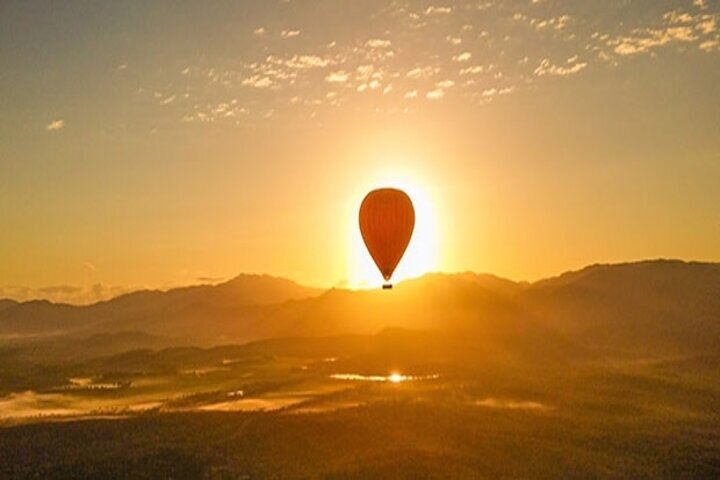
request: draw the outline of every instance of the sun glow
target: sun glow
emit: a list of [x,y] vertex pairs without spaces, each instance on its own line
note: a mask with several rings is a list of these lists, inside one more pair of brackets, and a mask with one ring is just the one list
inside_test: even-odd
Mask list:
[[351,288],[375,288],[382,285],[383,279],[366,248],[358,227],[358,213],[361,202],[367,193],[374,189],[388,187],[401,189],[407,193],[411,199],[415,212],[415,228],[407,249],[392,277],[391,282],[395,283],[408,278],[416,277],[428,272],[438,270],[439,265],[438,244],[438,231],[435,212],[435,206],[428,188],[423,187],[428,184],[421,181],[415,176],[404,171],[391,173],[385,172],[364,183],[352,195],[349,231],[349,268],[348,283]]

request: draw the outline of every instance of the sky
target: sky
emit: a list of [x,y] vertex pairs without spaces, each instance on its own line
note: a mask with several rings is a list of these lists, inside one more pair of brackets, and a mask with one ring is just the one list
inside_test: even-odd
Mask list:
[[131,289],[219,281],[243,272],[268,273],[316,286],[368,286],[380,282],[357,232],[357,210],[364,195],[375,186],[398,186],[406,189],[416,204],[417,230],[398,272],[398,279],[433,271],[485,271],[516,280],[534,280],[591,264],[661,257],[720,261],[720,3],[712,0],[559,0],[413,1],[266,0],[260,1],[156,1],[78,2],[2,1],[0,14],[0,296],[86,302]]

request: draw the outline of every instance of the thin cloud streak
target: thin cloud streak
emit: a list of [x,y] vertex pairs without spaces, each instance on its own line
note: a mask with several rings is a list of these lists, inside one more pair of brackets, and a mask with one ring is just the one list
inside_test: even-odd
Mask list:
[[50,122],[45,128],[49,131],[54,131],[59,130],[65,127],[65,123],[63,119],[58,119]]

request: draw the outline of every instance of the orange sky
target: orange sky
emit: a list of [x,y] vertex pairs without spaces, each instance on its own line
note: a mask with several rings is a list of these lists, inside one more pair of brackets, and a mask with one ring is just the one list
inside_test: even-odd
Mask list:
[[81,24],[72,11],[19,4],[2,8],[0,54],[7,72],[0,77],[3,98],[0,113],[0,294],[22,285],[31,289],[49,285],[166,286],[230,277],[240,272],[272,273],[317,286],[373,284],[373,278],[355,226],[357,209],[366,191],[377,186],[402,186],[418,200],[418,230],[398,276],[412,276],[428,270],[491,272],[514,279],[535,279],[592,263],[657,257],[720,260],[720,106],[718,8],[711,2],[673,1],[630,8],[617,1],[600,7],[569,2],[447,2],[295,2],[204,6],[137,5],[134,12],[97,4],[88,8]]

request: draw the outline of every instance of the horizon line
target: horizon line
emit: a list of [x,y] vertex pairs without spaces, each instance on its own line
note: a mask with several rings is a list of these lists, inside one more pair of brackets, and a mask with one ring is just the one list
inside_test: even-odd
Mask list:
[[[0,286],[0,290],[7,289],[19,289],[39,291],[54,289],[75,289],[80,290],[100,286],[110,288],[122,288],[126,290],[107,298],[98,299],[87,302],[54,301],[47,297],[39,296],[22,300],[11,296],[0,296],[0,301],[10,301],[20,304],[36,302],[48,303],[56,305],[89,306],[111,301],[129,295],[146,292],[151,293],[165,293],[180,289],[206,286],[213,287],[224,285],[242,277],[266,277],[272,279],[290,282],[300,287],[317,290],[325,292],[334,290],[355,291],[371,291],[381,288],[377,286],[357,287],[348,286],[345,280],[337,282],[333,285],[325,287],[306,284],[289,277],[277,274],[249,272],[241,272],[231,277],[194,283],[181,284],[164,287],[151,287],[145,286],[131,287],[115,286],[98,283],[88,286],[68,285],[54,285],[43,287],[30,287],[18,285],[12,285]],[[516,284],[534,285],[541,282],[559,278],[565,275],[581,272],[590,268],[632,265],[647,263],[671,263],[720,265],[720,261],[661,257],[634,260],[598,262],[563,271],[553,275],[532,280],[516,280],[493,273],[469,270],[459,271],[428,271],[416,276],[402,279],[393,284],[398,285],[435,275],[454,276],[466,275],[489,276]]]

